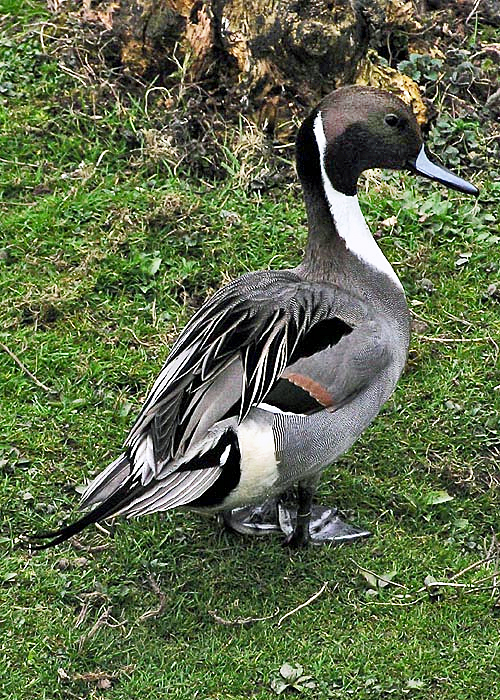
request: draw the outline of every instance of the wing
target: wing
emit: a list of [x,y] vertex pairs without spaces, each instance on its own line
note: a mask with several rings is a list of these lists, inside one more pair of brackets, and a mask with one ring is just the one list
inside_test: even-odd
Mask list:
[[335,287],[305,282],[293,272],[273,272],[269,271],[245,275],[217,292],[191,319],[175,344],[148,397],[126,441],[127,454],[136,474],[140,471],[143,484],[156,477],[165,465],[178,459],[189,446],[199,421],[210,411],[211,425],[233,411],[241,422],[252,408],[263,400],[289,365],[301,357],[313,354],[336,343],[353,328],[345,319],[343,300]]
[[126,441],[125,452],[94,479],[83,495],[82,507],[95,506],[91,511],[75,522],[54,532],[38,536],[49,541],[36,546],[41,549],[64,541],[91,523],[117,514],[136,515],[183,505],[205,506],[221,502],[221,498],[237,485],[240,472],[240,451],[235,423],[243,421],[253,407],[277,393],[285,411],[293,410],[292,405],[296,401],[300,413],[335,408],[328,397],[329,381],[323,381],[322,368],[331,370],[343,356],[332,353],[366,315],[366,308],[333,286],[305,282],[292,271],[252,273],[244,276],[221,290],[196,313],[176,342]]

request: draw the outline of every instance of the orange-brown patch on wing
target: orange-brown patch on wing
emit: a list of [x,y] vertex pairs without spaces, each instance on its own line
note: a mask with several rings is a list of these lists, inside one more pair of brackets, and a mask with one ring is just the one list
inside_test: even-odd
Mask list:
[[300,387],[316,400],[320,404],[326,408],[333,408],[333,399],[330,393],[320,384],[318,382],[307,376],[299,373],[285,371],[282,376],[295,385]]

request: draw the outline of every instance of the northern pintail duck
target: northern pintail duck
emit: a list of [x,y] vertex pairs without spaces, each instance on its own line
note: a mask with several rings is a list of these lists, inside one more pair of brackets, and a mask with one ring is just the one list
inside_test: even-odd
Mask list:
[[39,537],[51,538],[41,548],[64,541],[88,525],[114,515],[135,516],[181,507],[207,513],[222,512],[227,523],[242,531],[274,529],[266,520],[270,502],[298,483],[298,503],[287,542],[299,547],[311,540],[343,539],[367,534],[354,528],[339,532],[340,521],[333,510],[314,510],[315,527],[311,526],[312,499],[322,470],[350,448],[390,397],[403,370],[409,345],[410,319],[402,284],[368,229],[358,203],[357,184],[361,172],[372,167],[410,170],[465,193],[477,195],[477,188],[428,159],[414,114],[399,98],[383,90],[367,87],[345,87],[330,93],[306,119],[298,132],[296,154],[298,171],[307,211],[309,234],[303,260],[296,269],[247,273],[218,291],[194,315],[174,345],[125,442],[124,452],[87,486],[81,505],[93,509],[71,525]]

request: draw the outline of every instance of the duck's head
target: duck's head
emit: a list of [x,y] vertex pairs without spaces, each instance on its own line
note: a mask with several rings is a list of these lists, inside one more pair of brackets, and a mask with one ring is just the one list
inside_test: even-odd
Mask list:
[[420,128],[412,111],[402,100],[387,91],[372,87],[348,86],[337,90],[328,95],[309,116],[302,125],[297,138],[297,165],[299,176],[304,184],[317,181],[326,175],[334,189],[346,195],[355,195],[359,176],[365,169],[376,168],[407,169],[462,192],[478,195],[477,188],[429,159],[425,151]]

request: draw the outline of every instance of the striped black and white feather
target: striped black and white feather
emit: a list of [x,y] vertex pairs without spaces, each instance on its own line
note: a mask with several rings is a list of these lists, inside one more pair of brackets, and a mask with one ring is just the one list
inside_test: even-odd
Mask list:
[[[160,476],[165,468],[186,453],[195,437],[202,435],[215,423],[237,407],[238,423],[242,423],[252,407],[260,404],[287,366],[303,354],[309,354],[308,333],[321,321],[331,319],[333,331],[323,342],[332,345],[352,328],[335,315],[339,294],[332,286],[305,283],[294,272],[251,273],[240,278],[215,294],[193,317],[176,342],[147,399],[125,443],[129,458],[133,464],[133,474],[138,477],[143,485]],[[212,407],[209,426],[204,420],[200,407],[205,411]]]

